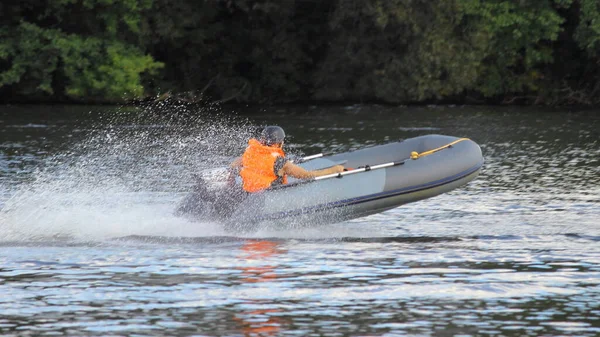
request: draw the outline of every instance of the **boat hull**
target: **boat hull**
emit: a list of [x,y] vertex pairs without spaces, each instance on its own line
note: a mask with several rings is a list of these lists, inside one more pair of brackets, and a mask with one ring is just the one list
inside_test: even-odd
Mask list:
[[[307,169],[318,169],[341,163],[350,168],[369,167],[385,163],[395,163],[389,167],[348,174],[340,177],[308,182],[291,179],[288,185],[269,189],[258,193],[239,195],[239,187],[229,187],[229,192],[217,192],[221,197],[213,197],[213,203],[227,203],[227,210],[217,217],[231,230],[241,230],[271,227],[275,228],[327,224],[370,215],[385,211],[405,204],[429,198],[448,192],[466,184],[476,178],[484,162],[480,147],[472,140],[440,135],[429,135],[409,139],[402,141],[319,158],[299,165]],[[414,157],[415,153],[424,155]],[[426,151],[437,150],[430,153]]]

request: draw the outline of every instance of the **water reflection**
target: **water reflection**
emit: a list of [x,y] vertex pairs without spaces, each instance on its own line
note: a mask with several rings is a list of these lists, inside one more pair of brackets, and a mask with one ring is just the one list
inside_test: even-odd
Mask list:
[[[0,216],[0,335],[137,336],[407,336],[599,336],[600,218],[600,115],[511,108],[401,108],[366,106],[338,108],[298,107],[276,114],[270,112],[250,114],[251,124],[280,124],[288,130],[295,150],[310,154],[344,150],[432,133],[467,136],[480,143],[487,161],[480,177],[465,187],[437,197],[362,219],[308,230],[268,232],[262,240],[233,237],[206,224],[180,222],[169,215],[185,187],[187,174],[203,159],[200,152],[188,147],[203,141],[201,132],[182,139],[177,130],[156,127],[151,123],[121,125],[119,132],[146,139],[136,142],[90,142],[89,166],[74,166],[79,175],[63,175],[59,192],[73,185],[76,193],[60,194],[43,184],[36,202],[23,203],[17,225],[5,227],[13,218]],[[29,116],[19,109],[13,120],[0,117],[0,205],[12,195],[10,189],[33,177],[30,172],[49,155],[61,152],[74,139],[85,139],[86,134],[67,118],[53,119],[46,115]],[[241,148],[234,141],[215,158],[226,160]],[[8,228],[40,235],[41,239],[31,243],[31,236],[6,236]],[[56,200],[61,196],[72,207],[60,208]],[[58,241],[57,233],[74,234]]]
[[[277,242],[265,240],[249,240],[244,242],[240,250],[239,259],[243,260],[248,264],[240,268],[242,272],[240,278],[242,284],[249,284],[265,282],[275,282],[277,278],[277,274],[275,270],[277,266],[271,258],[275,257],[286,252]],[[277,308],[269,301],[253,300],[249,300],[239,305],[241,310],[234,315],[234,319],[241,328],[242,333],[246,336],[279,336],[282,329],[282,319],[277,314],[281,313],[281,309]]]
[[271,241],[252,240],[245,242],[241,249],[242,253],[239,257],[248,261],[257,262],[260,264],[242,267],[242,281],[245,283],[253,283],[270,281],[276,278],[276,275],[274,271],[275,266],[269,264],[261,265],[262,261],[263,260],[285,252],[280,248],[278,243]]

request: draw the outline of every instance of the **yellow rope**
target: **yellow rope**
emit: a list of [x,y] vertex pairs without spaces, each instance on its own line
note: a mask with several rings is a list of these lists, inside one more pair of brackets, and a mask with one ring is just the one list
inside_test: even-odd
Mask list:
[[454,141],[450,143],[440,147],[427,151],[419,153],[414,151],[410,154],[411,159],[417,159],[419,158],[433,153],[447,148],[457,143],[465,140],[469,140],[469,138],[461,138],[459,139]]

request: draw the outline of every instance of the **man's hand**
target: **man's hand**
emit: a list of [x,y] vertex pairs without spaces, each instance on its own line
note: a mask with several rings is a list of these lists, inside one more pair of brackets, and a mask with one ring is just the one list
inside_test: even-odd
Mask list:
[[340,165],[336,165],[331,168],[334,171],[331,173],[338,173],[343,172],[345,168],[343,167],[345,166]]

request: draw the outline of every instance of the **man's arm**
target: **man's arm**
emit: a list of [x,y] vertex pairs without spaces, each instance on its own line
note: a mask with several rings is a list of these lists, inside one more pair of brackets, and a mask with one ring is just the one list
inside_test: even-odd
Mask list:
[[284,165],[278,172],[278,176],[288,175],[295,178],[302,179],[308,179],[330,174],[338,173],[343,171],[344,167],[340,165],[336,165],[326,169],[309,171],[288,161]]

